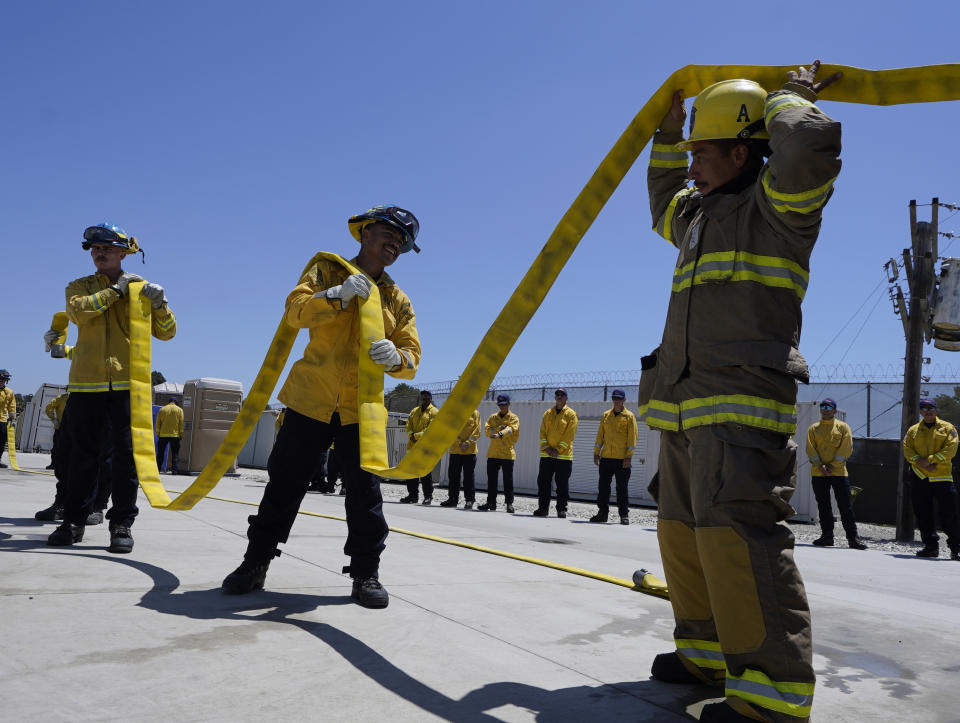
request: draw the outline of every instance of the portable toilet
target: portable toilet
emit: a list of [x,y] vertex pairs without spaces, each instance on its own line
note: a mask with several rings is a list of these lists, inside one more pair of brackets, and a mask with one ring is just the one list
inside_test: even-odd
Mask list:
[[[186,381],[183,390],[184,432],[181,448],[181,463],[188,473],[199,473],[214,455],[240,411],[243,395],[242,384],[237,381],[214,378],[201,378]],[[227,472],[232,473],[236,471],[236,460],[233,460]]]
[[955,343],[960,342],[960,258],[948,258],[941,264],[941,271],[936,292],[935,304],[932,322],[932,336],[941,343],[935,343],[936,348],[951,351],[959,350]]
[[43,383],[26,406],[20,419],[17,423],[17,445],[20,450],[26,452],[47,452],[52,449],[54,428],[53,423],[46,415],[45,410],[48,403],[61,394],[66,392],[66,386]]

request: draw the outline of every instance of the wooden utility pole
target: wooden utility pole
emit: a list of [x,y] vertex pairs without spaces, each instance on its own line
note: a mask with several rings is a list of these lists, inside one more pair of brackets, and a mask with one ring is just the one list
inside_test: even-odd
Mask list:
[[[901,428],[901,439],[909,428],[918,421],[925,329],[928,323],[930,294],[933,287],[935,254],[933,250],[936,243],[936,213],[938,199],[933,198],[933,223],[916,221],[916,200],[911,200],[909,208],[912,248],[903,249],[903,260],[909,287],[909,307],[905,303],[898,287],[898,299],[905,330],[906,346]],[[896,538],[900,541],[913,541],[915,529],[913,511],[906,479],[909,470],[902,453],[899,457],[899,470],[897,500]]]

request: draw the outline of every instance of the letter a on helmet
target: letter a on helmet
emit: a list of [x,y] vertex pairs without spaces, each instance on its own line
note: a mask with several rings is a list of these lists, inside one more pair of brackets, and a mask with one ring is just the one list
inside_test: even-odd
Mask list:
[[720,81],[703,90],[696,98],[693,105],[689,138],[675,145],[677,150],[690,150],[692,143],[699,141],[731,139],[769,139],[769,134],[763,125],[763,111],[767,93],[760,85],[753,81],[744,79]]

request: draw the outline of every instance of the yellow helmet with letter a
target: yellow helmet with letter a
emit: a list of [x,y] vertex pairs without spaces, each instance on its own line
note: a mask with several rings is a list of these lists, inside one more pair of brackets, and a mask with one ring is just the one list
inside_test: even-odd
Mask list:
[[764,124],[764,108],[767,92],[756,82],[744,79],[737,79],[718,82],[704,89],[695,99],[691,113],[689,138],[675,145],[677,150],[690,150],[692,143],[700,141],[731,139],[770,139]]

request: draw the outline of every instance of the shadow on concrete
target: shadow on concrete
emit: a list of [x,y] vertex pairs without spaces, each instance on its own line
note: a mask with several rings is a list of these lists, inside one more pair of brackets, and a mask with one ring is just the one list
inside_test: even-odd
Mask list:
[[0,517],[0,526],[33,527],[41,527],[45,525],[52,525],[51,531],[57,523],[46,522],[32,518],[18,518]]

